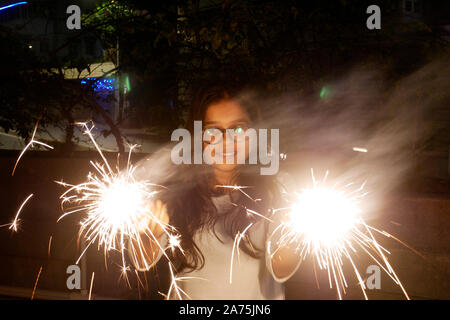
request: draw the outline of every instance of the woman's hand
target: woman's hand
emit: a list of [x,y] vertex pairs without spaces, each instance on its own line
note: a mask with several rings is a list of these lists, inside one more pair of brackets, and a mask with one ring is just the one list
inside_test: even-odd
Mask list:
[[[284,246],[278,248],[272,257],[271,261],[274,274],[278,279],[283,279],[291,275],[295,272],[298,267],[300,261],[300,257],[297,250],[297,242],[287,242]],[[280,223],[285,224],[289,224],[289,219],[288,215],[282,215],[280,218]]]
[[140,227],[139,228],[140,234],[138,238],[133,238],[131,244],[133,248],[130,253],[134,262],[136,268],[141,271],[149,269],[151,265],[155,262],[161,249],[160,246],[159,241],[164,232],[164,228],[169,222],[166,205],[161,200],[157,200],[149,204],[147,209],[148,213],[140,223]]
[[296,250],[296,246],[292,244],[279,248],[273,256],[271,261],[272,265],[272,269],[274,273],[277,278],[282,279],[292,275],[294,271],[296,271],[300,261],[300,257]]
[[147,207],[147,214],[140,223],[139,229],[140,233],[149,233],[149,230],[153,236],[157,239],[163,234],[165,225],[169,224],[169,217],[167,213],[167,209],[166,204],[159,200],[156,200],[149,203]]

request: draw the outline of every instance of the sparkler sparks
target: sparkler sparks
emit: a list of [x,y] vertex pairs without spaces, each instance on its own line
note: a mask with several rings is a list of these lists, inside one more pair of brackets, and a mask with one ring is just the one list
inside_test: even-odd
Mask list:
[[29,148],[33,147],[34,144],[40,145],[50,149],[53,149],[53,147],[49,145],[39,141],[35,140],[35,136],[37,132],[37,129],[39,124],[39,120],[38,120],[34,128],[32,136],[29,143],[26,145],[19,155],[18,159],[16,161],[12,172],[12,176],[14,176],[15,171],[18,165],[18,164],[25,153]]
[[50,258],[51,248],[52,240],[53,236],[52,235],[49,237],[48,248],[48,255]]
[[[231,256],[230,262],[230,266],[229,283],[232,284],[233,273],[233,269],[235,254],[236,251],[238,259],[239,262],[240,253],[239,249],[241,241],[247,236],[248,231],[255,223],[251,223],[245,227],[242,232],[238,232],[234,238]],[[228,185],[216,185],[216,187],[221,188],[230,189],[234,191],[238,191],[242,193],[246,197],[255,202],[261,201],[261,199],[256,199],[252,198],[252,197],[242,189],[250,188],[246,186]],[[256,211],[246,208],[245,209],[248,215],[253,215],[266,220],[270,222],[274,222],[270,219]],[[236,206],[233,202],[232,204]]]
[[232,254],[230,264],[230,274],[229,281],[230,285],[232,283],[233,267],[234,257],[235,251],[237,251],[238,261],[239,259],[239,246],[241,241],[244,237],[245,236],[247,231],[250,229],[253,224],[254,223],[250,223],[242,232],[243,233],[239,232],[238,233],[235,238],[233,243]]
[[143,261],[146,268],[150,268],[146,258],[142,237],[146,236],[151,239],[159,246],[160,250],[164,250],[159,243],[159,237],[155,235],[149,225],[158,226],[171,240],[170,244],[173,249],[180,246],[180,242],[176,240],[176,230],[158,217],[153,214],[149,204],[162,187],[145,181],[139,181],[134,178],[135,167],[130,164],[131,151],[135,147],[131,146],[126,169],[122,172],[112,170],[101,150],[95,141],[92,132],[93,126],[89,128],[86,123],[78,123],[85,128],[85,133],[89,136],[98,152],[103,160],[103,165],[90,161],[96,173],[88,173],[87,181],[78,185],[72,185],[62,182],[57,183],[69,188],[61,196],[63,209],[69,207],[58,221],[68,215],[75,213],[84,213],[85,217],[81,222],[79,235],[85,238],[88,244],[78,259],[77,264],[86,251],[94,242],[98,242],[98,248],[103,247],[106,255],[109,250],[118,250],[122,255],[122,270],[124,277],[129,269],[125,261],[125,254],[128,242],[131,256],[138,258],[134,261]]
[[178,282],[181,282],[192,279],[203,280],[207,280],[202,278],[196,277],[177,277],[175,274],[171,263],[169,262],[168,264],[171,277],[171,283],[167,295],[164,295],[168,301],[169,300],[173,298],[171,297],[181,300],[183,300],[183,297],[190,299],[190,297],[178,284]]
[[93,271],[91,278],[90,287],[89,291],[88,300],[91,300],[92,295],[92,291],[94,279],[95,274]]
[[42,270],[43,267],[41,266],[40,268],[36,279],[35,282],[32,293],[31,298],[32,301],[34,298],[37,287],[38,282],[41,274]]
[[317,183],[312,172],[314,185],[300,193],[295,194],[295,200],[289,208],[279,209],[279,213],[286,210],[285,219],[272,235],[280,231],[280,236],[275,245],[275,250],[271,253],[271,244],[268,245],[269,254],[273,257],[279,249],[294,244],[301,260],[312,257],[321,270],[326,270],[328,274],[329,284],[331,288],[335,285],[339,298],[342,299],[342,293],[346,294],[347,283],[343,268],[346,261],[350,264],[357,278],[364,296],[368,300],[364,282],[353,259],[354,254],[361,251],[380,266],[401,289],[408,300],[409,297],[387,258],[388,251],[379,244],[373,233],[377,233],[390,238],[390,235],[366,224],[362,217],[362,211],[359,205],[359,200],[366,194],[362,193],[364,185],[355,191],[349,192],[345,189],[329,188],[324,186],[326,175],[322,183]]
[[[35,140],[35,136],[37,132],[37,129],[39,124],[39,120],[38,120],[35,125],[32,136],[29,143],[26,145],[19,155],[19,156],[16,161],[11,175],[14,176],[15,171],[21,159],[27,150],[35,144],[37,144],[46,147],[50,149],[53,149],[53,147],[42,142]],[[33,195],[34,194],[30,194],[25,200],[22,204],[17,212],[15,217],[12,223],[0,225],[0,227],[10,226],[9,227],[9,229],[11,229],[17,232],[17,225],[19,220],[18,218],[20,213],[25,205],[28,201]]]
[[18,222],[20,221],[19,216],[23,208],[30,198],[33,197],[33,194],[30,194],[24,201],[21,205],[16,214],[14,220],[10,223],[2,225],[0,225],[0,227],[4,227],[9,226],[9,229],[14,231],[17,232],[18,228]]

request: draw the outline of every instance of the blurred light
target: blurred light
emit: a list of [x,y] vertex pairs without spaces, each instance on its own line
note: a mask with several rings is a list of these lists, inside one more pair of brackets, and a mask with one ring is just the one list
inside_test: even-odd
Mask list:
[[357,216],[359,209],[353,200],[349,198],[339,191],[322,187],[316,187],[305,191],[299,195],[297,200],[292,207],[292,211],[289,217],[291,221],[291,226],[296,232],[305,236],[305,241],[327,246],[330,248],[340,245],[339,241],[345,240],[348,234],[354,227],[357,221]]
[[20,2],[8,5],[1,7],[0,6],[0,11],[6,9],[14,7],[20,5],[27,4],[27,3],[25,0],[24,2]]
[[88,77],[88,78],[81,80],[80,83],[84,85],[86,84],[90,84],[94,89],[94,91],[110,91],[114,90],[115,86],[116,79],[115,78],[97,79],[93,77]]
[[319,95],[321,99],[324,99],[329,97],[331,92],[330,88],[326,86],[323,86],[321,90]]
[[34,47],[31,45],[29,45],[28,48],[31,49]]
[[126,76],[125,80],[125,84],[127,91],[125,92],[127,92],[131,91],[131,87],[130,83],[129,76]]
[[366,153],[369,151],[365,148],[353,147],[353,151]]

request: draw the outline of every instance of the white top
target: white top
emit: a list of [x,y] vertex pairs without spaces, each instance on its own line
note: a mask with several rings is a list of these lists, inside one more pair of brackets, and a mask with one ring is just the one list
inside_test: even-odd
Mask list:
[[[300,264],[300,258],[297,266],[290,275],[282,279],[277,278],[272,269],[272,262],[267,249],[268,238],[276,227],[277,223],[268,223],[266,219],[262,219],[249,228],[247,232],[256,248],[264,248],[265,256],[260,259],[256,259],[239,250],[239,257],[236,249],[233,261],[231,283],[230,278],[231,259],[234,241],[229,236],[223,235],[223,231],[216,227],[216,231],[223,243],[219,241],[212,231],[198,232],[194,237],[194,241],[204,256],[205,262],[203,268],[187,273],[176,274],[177,277],[189,277],[190,279],[176,282],[187,295],[187,298],[198,300],[208,299],[215,300],[238,300],[245,299],[253,300],[270,299],[285,299],[283,282],[289,279],[297,270]],[[213,197],[212,200],[220,213],[227,209],[231,202],[228,195]],[[163,248],[167,248],[167,237],[163,235],[160,242]],[[158,257],[149,269],[162,257],[161,249]],[[133,260],[138,271],[148,271],[145,269],[140,269]]]

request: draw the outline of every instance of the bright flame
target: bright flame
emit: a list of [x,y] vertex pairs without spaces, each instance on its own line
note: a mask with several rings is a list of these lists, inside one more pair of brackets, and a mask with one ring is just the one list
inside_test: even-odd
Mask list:
[[105,252],[112,250],[118,250],[122,255],[122,276],[126,277],[126,273],[130,270],[125,261],[125,252],[128,251],[135,261],[142,261],[146,269],[150,268],[150,263],[146,258],[145,248],[142,239],[146,237],[154,241],[167,257],[165,250],[159,242],[159,237],[155,236],[150,225],[160,227],[170,240],[170,248],[174,251],[177,247],[183,252],[177,231],[165,221],[163,221],[153,213],[150,207],[150,202],[155,200],[154,196],[162,187],[145,181],[139,181],[134,178],[135,167],[130,164],[130,158],[133,147],[131,147],[126,169],[120,172],[113,171],[94,139],[91,131],[93,127],[89,128],[86,123],[81,123],[103,160],[103,165],[90,161],[96,172],[88,174],[86,182],[76,185],[72,185],[62,182],[57,183],[69,188],[61,196],[63,209],[66,208],[65,212],[59,219],[74,213],[84,213],[84,217],[80,223],[79,235],[85,238],[88,244],[78,259],[77,263],[93,243],[97,242],[99,248],[103,247]]
[[132,224],[136,222],[142,221],[146,214],[145,208],[146,204],[145,200],[146,200],[145,192],[138,183],[129,183],[124,178],[120,178],[114,181],[108,187],[107,185],[100,195],[99,203],[97,213],[107,221],[111,229],[118,229],[128,224]]
[[295,232],[304,235],[307,242],[314,242],[320,245],[332,246],[344,238],[347,234],[355,225],[359,209],[356,203],[342,193],[335,190],[319,187],[315,187],[307,190],[297,196],[297,200],[292,207],[289,217],[291,219],[290,223]]
[[73,186],[61,182],[60,184],[71,187],[63,195],[63,204],[71,204],[71,210],[67,211],[60,219],[69,214],[82,211],[88,214],[81,222],[80,234],[92,242],[98,240],[99,246],[105,246],[105,251],[120,248],[122,252],[126,239],[140,239],[140,233],[150,232],[147,225],[151,219],[155,220],[163,228],[167,228],[164,224],[153,216],[148,207],[148,203],[157,191],[151,191],[148,183],[136,181],[132,177],[133,170],[123,174],[107,174],[98,164],[92,164],[96,169],[104,174],[99,176],[88,174],[88,181],[82,184]]
[[[365,298],[367,298],[365,283],[353,259],[354,255],[365,254],[385,271],[388,276],[399,286],[407,299],[409,297],[387,258],[389,252],[379,244],[374,235],[375,233],[394,238],[389,234],[367,225],[362,218],[358,201],[366,194],[361,192],[364,188],[364,184],[356,190],[349,192],[347,188],[325,187],[326,174],[322,184],[317,183],[312,172],[314,186],[299,193],[294,193],[293,202],[290,207],[277,209],[275,213],[285,212],[283,222],[273,231],[274,242],[269,241],[267,249],[272,258],[280,248],[294,246],[301,261],[309,257],[313,258],[321,270],[327,270],[330,288],[335,286],[340,300],[348,287],[343,266],[347,263],[351,266],[360,286]],[[275,249],[271,249],[273,243]],[[278,232],[279,238],[275,237]]]

